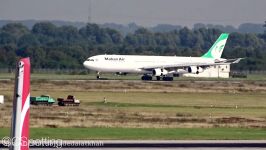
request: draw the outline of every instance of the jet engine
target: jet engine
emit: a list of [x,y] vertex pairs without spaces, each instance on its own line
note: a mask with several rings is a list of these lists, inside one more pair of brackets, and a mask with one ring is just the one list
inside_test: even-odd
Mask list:
[[195,66],[191,66],[187,68],[187,72],[189,73],[198,74],[204,71],[202,67]]
[[155,68],[152,72],[153,76],[161,76],[169,74],[168,73],[168,71],[164,69],[158,68],[156,70]]

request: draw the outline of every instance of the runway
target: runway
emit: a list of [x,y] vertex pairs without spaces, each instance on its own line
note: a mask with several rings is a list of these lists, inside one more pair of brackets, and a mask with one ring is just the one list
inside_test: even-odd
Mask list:
[[[194,149],[198,150],[202,149],[219,150],[231,149],[234,148],[234,150],[239,149],[266,149],[266,140],[142,140],[144,141],[138,140],[101,140],[103,141],[95,140],[96,141],[90,140],[54,140],[52,141],[38,141],[41,143],[31,142],[30,149],[41,149],[52,150],[60,148],[61,149],[66,149],[68,150],[80,148],[85,149],[111,149],[109,150],[116,149],[145,149],[149,148],[156,149],[184,149],[190,150]],[[5,143],[1,143],[0,146],[1,149],[7,149],[7,146],[4,146]]]

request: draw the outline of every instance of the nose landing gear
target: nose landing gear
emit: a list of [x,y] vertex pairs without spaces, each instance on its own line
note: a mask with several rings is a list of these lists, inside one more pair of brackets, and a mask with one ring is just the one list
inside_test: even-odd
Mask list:
[[101,78],[100,76],[100,72],[97,72],[96,80],[97,78],[97,80]]

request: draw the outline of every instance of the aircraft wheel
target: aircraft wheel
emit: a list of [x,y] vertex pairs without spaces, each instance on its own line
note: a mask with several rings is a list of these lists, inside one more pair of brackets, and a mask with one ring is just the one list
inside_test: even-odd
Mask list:
[[156,80],[159,81],[160,81],[161,77],[160,76],[156,76]]
[[152,76],[145,75],[140,78],[143,80],[152,80]]
[[100,76],[96,75],[98,76],[95,78],[100,79]]

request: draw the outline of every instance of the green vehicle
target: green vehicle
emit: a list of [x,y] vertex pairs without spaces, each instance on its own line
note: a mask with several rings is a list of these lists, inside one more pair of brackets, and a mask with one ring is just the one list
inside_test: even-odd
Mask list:
[[54,102],[55,104],[55,100],[48,95],[40,95],[42,96],[34,97],[30,97],[30,104],[35,105],[53,105]]

